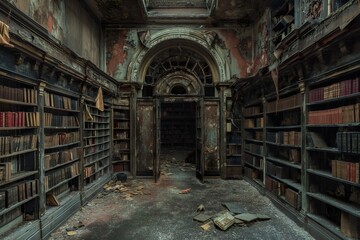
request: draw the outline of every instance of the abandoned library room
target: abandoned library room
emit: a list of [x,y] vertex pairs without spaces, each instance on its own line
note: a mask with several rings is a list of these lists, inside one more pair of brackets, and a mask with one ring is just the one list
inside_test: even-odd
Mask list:
[[308,240],[360,240],[360,0],[0,0],[0,240]]

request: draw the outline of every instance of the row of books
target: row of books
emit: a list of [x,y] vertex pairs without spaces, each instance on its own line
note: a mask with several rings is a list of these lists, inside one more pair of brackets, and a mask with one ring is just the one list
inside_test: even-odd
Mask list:
[[61,109],[72,110],[78,110],[78,101],[75,99],[70,98],[65,96],[62,96],[46,92],[45,91],[44,98],[45,106],[48,107],[52,107]]
[[[0,227],[1,227],[9,223],[23,215],[21,209],[21,207],[17,207],[2,215],[0,215]],[[6,197],[1,195],[0,195],[0,202],[2,202],[2,199]]]
[[[101,159],[105,157],[108,157],[109,155],[110,154],[106,151],[102,151],[104,152],[99,152],[95,154],[84,158],[84,162],[85,164],[89,164],[95,162],[99,159]],[[118,154],[114,153],[113,156],[115,156]]]
[[301,132],[295,131],[281,131],[279,132],[268,132],[266,133],[267,141],[279,144],[299,145],[301,144]]
[[39,113],[37,112],[13,112],[7,111],[9,112],[0,112],[0,127],[36,127],[40,126],[40,120]]
[[337,146],[339,151],[342,152],[349,153],[353,153],[360,154],[360,132],[337,132],[336,136]]
[[241,157],[239,156],[227,156],[226,160],[226,164],[229,165],[240,165],[241,163]]
[[246,139],[252,139],[260,141],[264,140],[263,139],[263,132],[261,131],[246,131],[245,134]]
[[110,135],[110,131],[109,129],[99,130],[87,130],[86,128],[84,132],[83,130],[83,136],[86,137],[95,137],[99,136]]
[[36,148],[37,144],[37,139],[38,141],[37,135],[24,135],[22,136],[1,136],[0,139],[0,155],[5,155],[14,153],[27,150],[34,149]]
[[308,116],[308,124],[334,124],[351,123],[360,122],[360,103],[356,103],[358,104],[349,105],[336,108],[329,109],[323,110],[309,111]]
[[264,151],[264,149],[263,145],[252,144],[250,143],[246,143],[245,146],[245,150],[256,154],[263,155]]
[[300,204],[299,193],[293,189],[289,188],[284,184],[268,176],[267,176],[265,180],[265,186],[266,190],[267,190],[278,196],[282,196],[285,198],[286,202],[296,209],[300,209]]
[[129,139],[129,133],[125,131],[121,131],[123,132],[116,132],[114,137],[116,138],[114,139]]
[[27,103],[36,104],[37,102],[37,90],[30,88],[21,88],[11,87],[3,85],[0,85],[0,98],[9,100],[22,102]]
[[268,115],[267,122],[267,126],[271,127],[272,126],[278,127],[279,126],[285,126],[300,125],[301,121],[300,112],[296,109],[292,110],[294,111],[287,111],[281,112],[276,114]]
[[44,181],[45,190],[47,191],[51,188],[60,183],[68,179],[70,179],[74,177],[79,175],[79,162],[75,162],[75,163],[68,167],[59,169],[54,172],[50,173],[45,176]]
[[128,150],[129,148],[129,143],[127,142],[122,142],[114,144],[114,153],[115,151]]
[[256,115],[262,113],[262,110],[260,106],[252,106],[250,107],[246,107],[244,110],[244,115],[245,117],[253,115]]
[[61,145],[69,144],[74,143],[80,141],[80,133],[78,132],[70,132],[68,133],[58,133],[54,135],[47,135],[45,136],[45,140],[44,142],[45,148],[53,147]]
[[245,119],[244,122],[244,127],[246,128],[263,127],[264,127],[264,118],[262,117],[258,118],[252,119]]
[[114,118],[125,119],[129,119],[130,115],[129,111],[124,112],[120,112],[116,111],[114,113]]
[[113,159],[116,161],[118,160],[125,161],[129,161],[129,153],[118,153],[113,155]]
[[45,126],[62,127],[78,127],[79,125],[79,121],[77,116],[67,116],[57,115],[49,113],[45,113]]
[[298,92],[298,94],[292,95],[288,97],[282,98],[281,99],[272,101],[267,103],[267,113],[275,112],[284,110],[300,106],[301,100],[301,96]]
[[88,178],[89,177],[96,172],[96,166],[94,165],[92,165],[84,168],[84,172],[85,178]]
[[331,168],[333,176],[342,179],[355,183],[359,183],[360,179],[359,178],[359,167],[360,163],[358,162],[347,162],[339,160],[332,160],[331,163],[332,168]]
[[250,179],[257,179],[261,181],[263,173],[259,172],[259,171],[249,167],[245,166],[244,169],[244,175]]
[[258,157],[250,155],[250,154],[245,153],[244,160],[246,162],[251,165],[256,167],[259,168],[263,169],[264,167],[264,162],[263,158]]
[[241,154],[241,145],[231,145],[227,146],[227,150],[226,148],[227,155],[237,154]]
[[130,125],[129,127],[129,122],[127,121],[116,121],[114,124],[114,128],[116,128],[129,129]]
[[19,202],[21,202],[38,194],[38,180],[32,180],[28,181],[25,181],[12,186],[0,189],[0,210],[6,208],[8,208],[15,204]]
[[310,90],[309,93],[308,101],[309,103],[319,101],[336,98],[360,92],[360,79],[358,76],[357,78],[345,80],[332,84],[328,86],[318,88]]
[[73,148],[73,149],[60,152],[55,152],[50,154],[46,154],[44,157],[44,166],[45,170],[57,166],[57,165],[72,161],[72,160],[79,159],[81,155],[82,150],[81,147],[75,147],[77,148]]
[[278,177],[278,178],[287,179],[288,179],[290,175],[289,168],[287,167],[279,166],[268,161],[266,163],[266,170],[267,174]]
[[11,177],[11,162],[6,162],[4,163],[0,163],[0,182],[6,182],[10,181]]

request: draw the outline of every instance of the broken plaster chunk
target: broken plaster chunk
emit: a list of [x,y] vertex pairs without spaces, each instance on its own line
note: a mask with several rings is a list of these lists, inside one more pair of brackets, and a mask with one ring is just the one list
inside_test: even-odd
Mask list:
[[192,219],[199,222],[203,222],[202,223],[207,221],[212,217],[206,214],[201,213],[197,215]]
[[243,213],[241,214],[235,215],[235,219],[236,218],[242,221],[246,222],[250,222],[256,220],[258,218],[257,215],[248,213]]
[[268,216],[263,214],[256,214],[258,220],[269,220],[272,219]]
[[210,230],[212,225],[211,221],[210,223],[209,221],[208,223],[201,225],[201,228],[206,231]]
[[220,228],[220,229],[224,231],[226,230],[234,224],[235,220],[234,216],[232,216],[230,212],[225,212],[225,213],[220,215],[214,219],[214,224]]
[[200,212],[205,210],[205,208],[203,204],[200,204],[197,208],[197,212]]

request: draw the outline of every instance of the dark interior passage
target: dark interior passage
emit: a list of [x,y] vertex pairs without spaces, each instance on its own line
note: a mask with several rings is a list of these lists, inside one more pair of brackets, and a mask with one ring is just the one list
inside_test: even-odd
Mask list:
[[195,102],[173,102],[169,103],[161,103],[161,147],[164,149],[179,149],[190,150],[195,149],[195,143],[196,137],[195,130],[196,118],[195,120],[196,112]]

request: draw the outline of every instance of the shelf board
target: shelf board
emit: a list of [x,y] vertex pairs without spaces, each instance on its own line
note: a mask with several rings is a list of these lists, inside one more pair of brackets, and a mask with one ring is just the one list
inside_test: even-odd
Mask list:
[[14,204],[9,207],[4,209],[0,211],[0,216],[1,216],[20,206],[27,202],[28,202],[39,196],[37,193],[36,195],[32,196],[31,197],[24,200],[20,202]]
[[105,156],[104,156],[92,161],[93,162],[88,163],[84,163],[84,167],[87,167],[94,164],[95,163],[100,161],[106,158],[109,158],[110,156],[111,155],[107,155]]
[[127,130],[126,131],[130,130],[130,128],[113,128],[113,130],[125,130],[123,131]]
[[102,145],[103,144],[110,143],[110,140],[109,140],[107,141],[106,141],[98,143],[87,145],[84,146],[84,148],[86,148]]
[[290,126],[267,126],[266,129],[269,130],[279,130],[294,129],[300,129],[301,127],[301,125],[292,125]]
[[106,135],[95,136],[91,136],[83,137],[84,139],[97,138],[106,137],[110,137],[110,134],[106,134]]
[[254,183],[258,186],[262,188],[263,190],[264,186],[264,183],[259,179],[250,178],[246,176],[244,176],[245,179]]
[[78,144],[80,143],[80,141],[76,141],[78,142],[75,142],[67,144],[60,145],[49,147],[45,147],[45,151],[46,150],[61,148],[66,147]]
[[48,106],[44,106],[44,110],[53,110],[65,112],[80,113],[80,111],[78,110],[69,109],[59,108]]
[[272,162],[276,162],[281,164],[286,165],[290,167],[295,168],[301,170],[301,165],[300,163],[298,164],[293,163],[286,160],[280,159],[273,157],[266,157],[266,159],[272,161]]
[[[105,116],[94,113],[92,113],[90,112],[91,115],[96,117],[105,118],[110,118],[110,116]],[[105,111],[106,111],[106,110],[105,109]]]
[[342,152],[338,152],[340,151],[336,148],[320,148],[310,147],[306,147],[306,150],[309,151],[327,152],[332,153],[336,153],[340,154]]
[[306,216],[315,222],[316,222],[323,227],[339,237],[339,239],[344,238],[343,234],[342,234],[340,229],[338,225],[337,225],[325,218],[321,216],[314,214],[310,213],[306,213]]
[[100,150],[95,151],[97,152],[90,153],[86,155],[84,155],[84,158],[89,157],[96,154],[106,151],[110,151],[110,149],[104,149]]
[[289,186],[290,186],[295,189],[299,191],[301,191],[301,184],[298,183],[290,179],[285,179],[274,176],[270,174],[268,174],[270,177]]
[[308,169],[307,172],[308,172],[315,175],[323,177],[340,182],[351,185],[356,187],[360,187],[360,184],[345,180],[345,179],[338,178],[332,175],[330,172],[322,170],[314,169]]
[[244,150],[244,152],[257,157],[263,158],[263,155],[251,152],[247,150]]
[[263,116],[263,113],[255,113],[257,114],[244,115],[244,118],[248,118],[261,117]]
[[242,145],[241,142],[239,143],[226,143],[226,145],[231,146],[241,146]]
[[321,193],[312,193],[308,192],[307,195],[318,200],[328,204],[339,209],[351,214],[352,215],[358,218],[360,217],[360,206],[356,204],[350,203],[345,202],[337,199],[333,197],[331,197]]
[[119,138],[115,138],[112,140],[117,141],[130,141],[130,138],[121,139]]
[[45,126],[44,129],[47,130],[76,130],[74,129],[78,130],[81,128],[78,126],[72,126],[68,127],[64,126],[61,127],[57,126]]
[[0,98],[0,103],[11,104],[21,105],[25,106],[29,106],[36,107],[37,105],[37,103],[27,103],[20,101],[11,100]]
[[106,130],[110,130],[110,128],[83,128],[83,130],[88,131],[99,131]]
[[19,155],[26,154],[28,153],[37,151],[37,148],[33,149],[29,149],[21,151],[15,152],[10,154],[0,155],[0,159],[7,158]]
[[267,144],[275,146],[283,147],[296,148],[301,148],[301,146],[299,145],[285,144],[281,144],[272,142],[266,141],[266,145]]
[[251,164],[245,161],[244,162],[245,165],[255,169],[261,172],[263,172],[263,169],[254,165]]
[[246,141],[250,142],[263,144],[263,141],[258,140],[254,139],[243,139]]
[[130,121],[130,118],[124,117],[113,117],[114,120],[126,121]]
[[69,161],[64,163],[58,164],[55,166],[51,167],[47,169],[45,169],[45,173],[46,172],[59,168],[64,166],[75,162],[80,160],[81,159],[77,158],[73,160],[71,160]]
[[243,155],[241,154],[227,154],[226,157],[240,157]]
[[10,183],[12,183],[19,180],[23,179],[30,176],[34,175],[38,173],[38,171],[28,171],[26,172],[19,173],[12,175],[11,176],[10,181],[1,181],[0,183],[0,187],[4,186]]
[[262,127],[253,127],[251,128],[244,128],[244,130],[249,131],[257,131],[265,129]]
[[360,122],[356,122],[354,123],[349,123],[333,124],[310,124],[306,125],[306,127],[311,128],[317,128],[321,127],[325,128],[334,127],[334,128],[341,127],[360,127]]
[[351,94],[343,96],[342,96],[335,98],[334,98],[323,100],[312,102],[305,104],[308,106],[315,106],[319,105],[328,104],[334,102],[338,102],[350,99],[354,99],[355,98],[360,97],[360,92]]
[[30,127],[0,127],[0,131],[9,131],[20,130],[24,130],[37,129],[40,127],[38,126],[32,126]]
[[272,110],[274,111],[268,111],[265,113],[269,114],[272,114],[282,112],[296,109],[300,109],[302,107],[299,105],[290,107],[287,108],[279,109],[276,111]]
[[130,160],[114,160],[113,159],[112,164],[123,163],[130,163]]
[[46,193],[66,183],[75,178],[81,176],[78,174],[74,176],[65,180],[61,181],[60,183],[56,184],[48,189],[47,188]]

